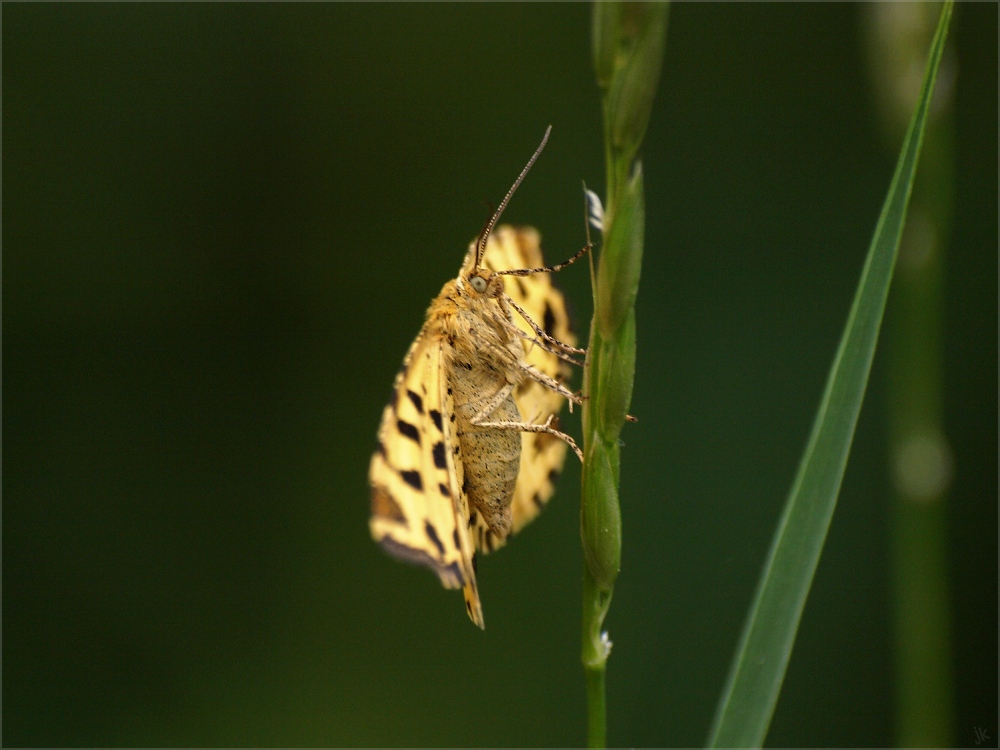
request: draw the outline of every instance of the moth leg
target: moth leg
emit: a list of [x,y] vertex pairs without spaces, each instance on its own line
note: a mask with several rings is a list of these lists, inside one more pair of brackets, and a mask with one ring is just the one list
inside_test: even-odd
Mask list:
[[[563,396],[569,403],[570,413],[574,404],[582,404],[585,398],[580,395],[573,393],[557,381],[526,362],[516,360],[506,351],[497,345],[487,343],[488,348],[498,353],[502,359],[521,370],[530,377],[538,382]],[[495,402],[499,404],[502,398]]]
[[[506,302],[511,305],[532,328],[539,337],[550,344],[553,348],[557,348],[567,353],[578,354],[586,354],[587,350],[570,346],[549,335],[515,302],[507,295]],[[551,353],[556,354],[553,350]]]
[[551,424],[555,416],[550,414],[544,424],[534,424],[522,422],[502,421],[478,421],[483,414],[482,412],[472,419],[473,424],[485,427],[514,430],[521,432],[544,433],[552,435],[566,442],[572,449],[582,463],[584,459],[582,452],[571,436],[552,427]]
[[470,421],[473,425],[484,426],[484,421],[486,417],[496,410],[498,406],[508,398],[514,389],[514,384],[509,383],[497,391],[477,413]]
[[[571,364],[582,367],[583,363],[567,354],[566,352],[551,345],[545,340],[533,337],[505,319],[497,317],[503,326],[519,337],[531,342],[532,345],[537,345],[545,351]],[[586,354],[586,350],[577,350],[571,347],[566,348]],[[551,340],[559,343],[555,338]]]
[[555,416],[551,413],[544,424],[538,424],[510,421],[488,421],[487,417],[513,392],[514,384],[508,384],[496,392],[470,421],[475,426],[514,430],[521,432],[548,433],[565,441],[574,451],[582,463],[583,454],[571,436],[556,429],[551,426]]
[[584,399],[580,394],[574,394],[557,381],[533,367],[532,365],[523,362],[518,365],[525,373],[538,382],[563,396],[569,403],[570,412],[573,404],[582,404]]

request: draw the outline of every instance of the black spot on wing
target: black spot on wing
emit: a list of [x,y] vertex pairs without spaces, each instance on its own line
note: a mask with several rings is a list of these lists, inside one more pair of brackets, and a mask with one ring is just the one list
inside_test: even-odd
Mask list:
[[558,468],[554,468],[549,471],[548,476],[549,481],[554,484],[560,476],[560,471]]
[[547,335],[554,337],[555,332],[555,315],[550,305],[547,301],[546,304],[543,320],[543,329]]
[[514,279],[522,297],[527,299],[528,294],[523,282],[520,278],[514,276]]
[[422,480],[419,472],[411,470],[400,471],[402,479],[415,490],[422,492],[423,488]]
[[539,493],[535,492],[532,498],[533,503],[540,509],[545,505]]
[[417,428],[413,425],[401,419],[397,420],[397,428],[399,429],[400,433],[414,441],[419,445],[420,443],[420,436]]
[[431,418],[438,430],[443,432],[443,426],[442,415],[438,410],[432,409],[429,412]]
[[439,490],[441,494],[445,497],[452,497],[449,488],[444,483],[439,483]]
[[435,465],[438,469],[443,469],[447,468],[445,449],[443,442],[439,441],[433,446],[432,452]]
[[423,402],[421,396],[417,394],[411,390],[407,390],[407,394],[411,402],[412,402],[418,413],[423,414]]
[[460,539],[459,534],[457,528],[453,530],[453,541],[456,548],[460,549],[461,547]]
[[425,532],[430,541],[433,543],[438,550],[440,555],[444,557],[445,550],[434,526],[430,522],[425,520]]
[[476,511],[471,511],[468,526],[471,528],[475,523],[477,519]]

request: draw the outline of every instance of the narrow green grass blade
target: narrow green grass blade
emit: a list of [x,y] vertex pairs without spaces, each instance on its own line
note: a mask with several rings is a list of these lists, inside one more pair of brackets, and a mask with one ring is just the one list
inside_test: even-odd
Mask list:
[[867,382],[879,332],[936,77],[952,10],[951,1],[944,4],[929,56],[921,92],[873,238],[842,339],[833,363],[814,425],[774,539],[708,740],[710,747],[761,747],[772,717],[808,592],[815,572],[838,495]]

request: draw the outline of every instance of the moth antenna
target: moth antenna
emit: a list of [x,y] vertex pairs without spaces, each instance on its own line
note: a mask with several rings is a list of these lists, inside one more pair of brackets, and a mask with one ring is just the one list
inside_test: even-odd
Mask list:
[[556,265],[529,269],[514,269],[496,272],[499,275],[525,276],[540,273],[550,273],[557,272],[570,265],[592,249],[592,244],[588,242],[584,247],[573,256],[567,260]]
[[477,248],[475,267],[480,267],[486,244],[490,233],[504,211],[507,204],[514,193],[528,173],[547,143],[552,128],[551,124],[547,129],[540,144],[504,198],[481,234]]
[[477,236],[476,242],[478,247],[479,241],[487,231],[487,228],[490,223],[492,216],[495,211],[495,205],[490,201],[483,201],[487,209],[488,213],[480,232]]

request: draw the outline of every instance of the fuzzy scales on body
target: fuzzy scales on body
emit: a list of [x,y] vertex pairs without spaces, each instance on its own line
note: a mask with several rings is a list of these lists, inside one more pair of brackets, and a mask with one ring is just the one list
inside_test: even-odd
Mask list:
[[[455,406],[456,428],[464,469],[464,489],[474,516],[469,520],[472,527],[479,526],[479,517],[492,535],[503,541],[512,530],[511,502],[518,474],[521,450],[521,433],[515,430],[473,424],[473,420],[507,385],[516,388],[526,376],[519,364],[524,360],[523,343],[511,333],[513,317],[502,296],[492,294],[489,286],[485,293],[477,293],[451,279],[428,311],[426,335],[441,335],[448,343],[446,369]],[[522,418],[511,392],[484,416],[489,422],[521,422]],[[502,291],[501,278],[494,276],[490,285]],[[505,314],[507,325],[499,318]],[[487,534],[487,544],[493,546]]]

